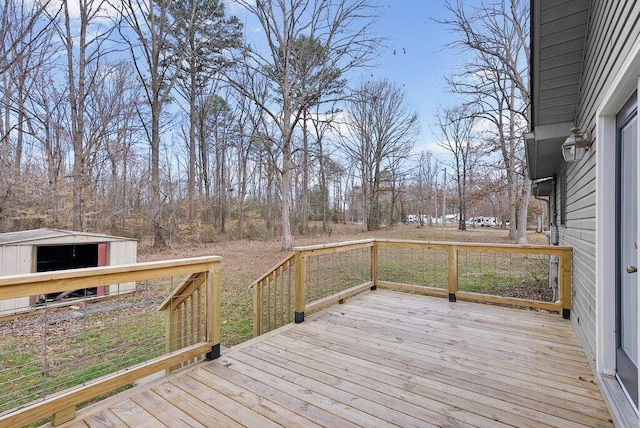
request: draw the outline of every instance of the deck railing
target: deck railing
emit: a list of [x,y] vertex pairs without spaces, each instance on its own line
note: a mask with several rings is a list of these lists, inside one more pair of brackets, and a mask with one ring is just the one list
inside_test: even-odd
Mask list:
[[571,299],[572,247],[537,245],[526,245],[388,240],[372,239],[367,240],[299,247],[283,262],[252,284],[254,295],[254,335],[259,335],[291,322],[302,322],[306,313],[339,302],[365,290],[381,287],[445,297],[454,302],[458,299],[555,311],[560,312],[565,319],[570,317]]
[[[220,355],[220,258],[214,256],[166,261],[0,277],[0,299],[8,299],[109,286],[109,290],[118,290],[118,284],[127,284],[127,293],[113,292],[98,299],[85,293],[66,305],[45,302],[28,313],[0,318],[0,427],[21,426],[52,416],[54,426],[74,418],[77,405],[130,384],[155,373],[168,370],[205,357],[214,359]],[[135,283],[135,291],[130,290],[131,283]]]
[[[280,326],[291,322],[293,308],[291,304],[293,293],[293,279],[296,274],[296,258],[293,252],[268,272],[258,279],[254,283],[251,287],[254,294],[254,317],[253,322],[254,328],[254,332],[263,330],[270,331]],[[266,306],[262,302],[270,302]]]

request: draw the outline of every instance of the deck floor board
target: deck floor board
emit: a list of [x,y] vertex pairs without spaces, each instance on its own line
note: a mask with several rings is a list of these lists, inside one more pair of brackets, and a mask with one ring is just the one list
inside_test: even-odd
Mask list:
[[217,360],[197,364],[79,411],[76,420],[62,426],[116,427],[123,426],[256,426],[262,428],[274,426],[307,427],[391,426],[562,427],[612,427],[609,415],[584,354],[570,323],[557,315],[467,302],[451,303],[443,299],[377,289],[307,317],[305,323],[287,326],[229,349]]

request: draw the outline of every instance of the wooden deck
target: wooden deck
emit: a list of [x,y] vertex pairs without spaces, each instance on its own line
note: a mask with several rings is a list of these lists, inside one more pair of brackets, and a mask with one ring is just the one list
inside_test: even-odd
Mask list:
[[305,323],[287,326],[232,348],[215,361],[201,363],[136,388],[80,411],[76,420],[61,426],[72,427],[151,427],[244,426],[265,428],[272,426],[382,427],[387,426],[467,426],[490,427],[509,426],[556,427],[612,426],[609,415],[584,354],[570,323],[557,315],[464,302],[450,303],[446,300],[377,289],[308,317]]

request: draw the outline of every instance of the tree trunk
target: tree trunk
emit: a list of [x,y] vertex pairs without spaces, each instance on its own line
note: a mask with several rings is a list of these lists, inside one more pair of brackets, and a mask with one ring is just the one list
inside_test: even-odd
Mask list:
[[152,213],[151,221],[152,231],[154,238],[154,248],[162,248],[166,247],[166,242],[164,237],[161,223],[162,219],[162,201],[160,181],[159,159],[160,149],[160,133],[159,129],[160,115],[160,109],[159,102],[153,102],[152,105],[151,143],[151,207]]
[[188,222],[192,229],[194,225],[196,205],[195,186],[196,152],[196,123],[197,119],[196,102],[196,78],[195,74],[191,73],[190,78],[190,94],[189,98],[190,102],[189,117],[189,151],[188,174],[187,186],[188,190]]
[[303,112],[303,124],[302,128],[303,136],[303,149],[302,182],[302,190],[301,201],[302,205],[301,210],[301,223],[303,234],[308,236],[309,232],[309,154],[308,137],[307,112],[306,108]]
[[281,247],[282,251],[290,251],[293,247],[293,241],[290,222],[290,194],[291,148],[291,135],[290,126],[288,126],[288,120],[285,118],[285,132],[283,146],[283,161],[281,187],[282,207],[282,245]]
[[322,207],[322,232],[324,233],[328,232],[327,215],[328,196],[327,187],[327,181],[325,169],[325,161],[323,151],[322,138],[318,138],[319,158],[319,166],[320,180]]
[[85,15],[80,15],[80,31],[78,61],[77,69],[78,73],[77,87],[75,82],[74,51],[74,38],[71,33],[71,25],[68,4],[65,0],[64,9],[66,37],[65,44],[67,51],[67,67],[69,90],[69,99],[71,114],[71,137],[74,154],[73,171],[73,183],[72,198],[73,202],[72,217],[73,221],[72,228],[77,231],[83,231],[83,201],[82,194],[83,188],[85,160],[84,147],[84,117],[85,77],[86,29],[87,23]]
[[528,177],[528,173],[525,169],[525,174],[522,185],[523,186],[521,196],[518,213],[517,244],[528,244],[527,231],[528,204],[529,200],[531,191],[531,183]]

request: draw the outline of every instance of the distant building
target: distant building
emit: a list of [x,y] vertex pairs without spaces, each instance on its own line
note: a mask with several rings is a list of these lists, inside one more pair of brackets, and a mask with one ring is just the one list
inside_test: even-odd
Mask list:
[[[135,239],[98,234],[54,229],[38,229],[0,234],[0,276],[15,275],[79,268],[105,266],[134,263],[137,261],[137,243]],[[0,288],[0,315],[6,315],[29,310],[47,296],[35,296],[12,299],[2,299],[2,291]],[[136,284],[126,284],[112,285],[108,287],[97,287],[88,291],[96,296],[133,291]]]

